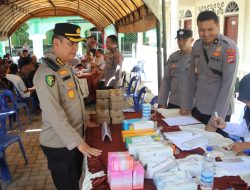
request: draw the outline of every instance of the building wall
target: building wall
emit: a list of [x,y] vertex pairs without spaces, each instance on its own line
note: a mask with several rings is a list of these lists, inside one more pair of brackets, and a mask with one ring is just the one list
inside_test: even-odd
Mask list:
[[184,22],[187,18],[184,16],[187,10],[190,10],[192,14],[192,29],[194,33],[194,38],[197,39],[199,38],[197,29],[196,20],[197,17],[200,12],[209,9],[214,8],[214,9],[218,16],[220,21],[220,31],[223,35],[224,31],[224,20],[226,16],[233,15],[238,15],[238,34],[237,45],[239,49],[240,54],[239,75],[241,76],[245,74],[250,71],[250,37],[249,33],[250,29],[250,22],[246,22],[250,20],[250,11],[249,13],[250,5],[250,0],[234,0],[238,4],[239,10],[238,12],[226,13],[225,12],[227,6],[232,0],[196,0],[192,2],[191,1],[190,5],[180,3],[179,14],[179,20],[181,23],[181,28],[185,27],[184,26]]

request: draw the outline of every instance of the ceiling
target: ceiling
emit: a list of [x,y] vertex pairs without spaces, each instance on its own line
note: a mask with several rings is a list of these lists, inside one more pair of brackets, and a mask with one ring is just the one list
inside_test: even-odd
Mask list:
[[31,18],[39,18],[57,16],[80,16],[84,18],[95,25],[99,30],[103,31],[105,27],[113,23],[117,28],[126,26],[143,19],[152,14],[144,4],[142,0],[0,0],[0,36],[3,38],[11,35],[20,25],[26,21]]

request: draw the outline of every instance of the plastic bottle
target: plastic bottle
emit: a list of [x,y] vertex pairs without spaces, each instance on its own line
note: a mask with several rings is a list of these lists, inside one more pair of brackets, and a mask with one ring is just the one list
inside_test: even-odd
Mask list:
[[206,149],[206,153],[204,158],[204,162],[202,168],[200,178],[200,189],[203,190],[211,190],[213,189],[214,179],[214,175],[215,171],[214,166],[214,159],[211,155],[212,151],[213,151],[213,147],[211,146],[207,146]]

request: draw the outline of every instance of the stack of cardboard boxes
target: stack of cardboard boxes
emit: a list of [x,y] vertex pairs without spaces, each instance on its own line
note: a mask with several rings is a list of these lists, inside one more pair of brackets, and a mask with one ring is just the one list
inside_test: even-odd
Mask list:
[[97,124],[101,124],[105,121],[109,123],[116,124],[121,124],[124,119],[123,109],[125,104],[125,103],[122,90],[120,89],[112,89],[110,90],[97,90],[96,93],[96,99],[97,97],[96,103],[97,123]]
[[96,93],[96,112],[97,120],[97,124],[101,124],[105,121],[109,123],[111,123],[109,111],[109,100],[110,96],[109,94],[109,90],[97,90]]
[[110,115],[112,122],[112,124],[119,124],[123,122],[124,118],[123,109],[125,105],[125,103],[123,93],[121,89],[113,89],[111,90],[110,91]]

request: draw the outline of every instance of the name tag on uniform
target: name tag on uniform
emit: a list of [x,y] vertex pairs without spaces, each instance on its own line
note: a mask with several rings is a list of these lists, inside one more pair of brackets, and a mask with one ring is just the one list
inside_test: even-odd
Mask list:
[[69,75],[65,76],[61,79],[64,81],[65,81],[71,78],[71,76]]

